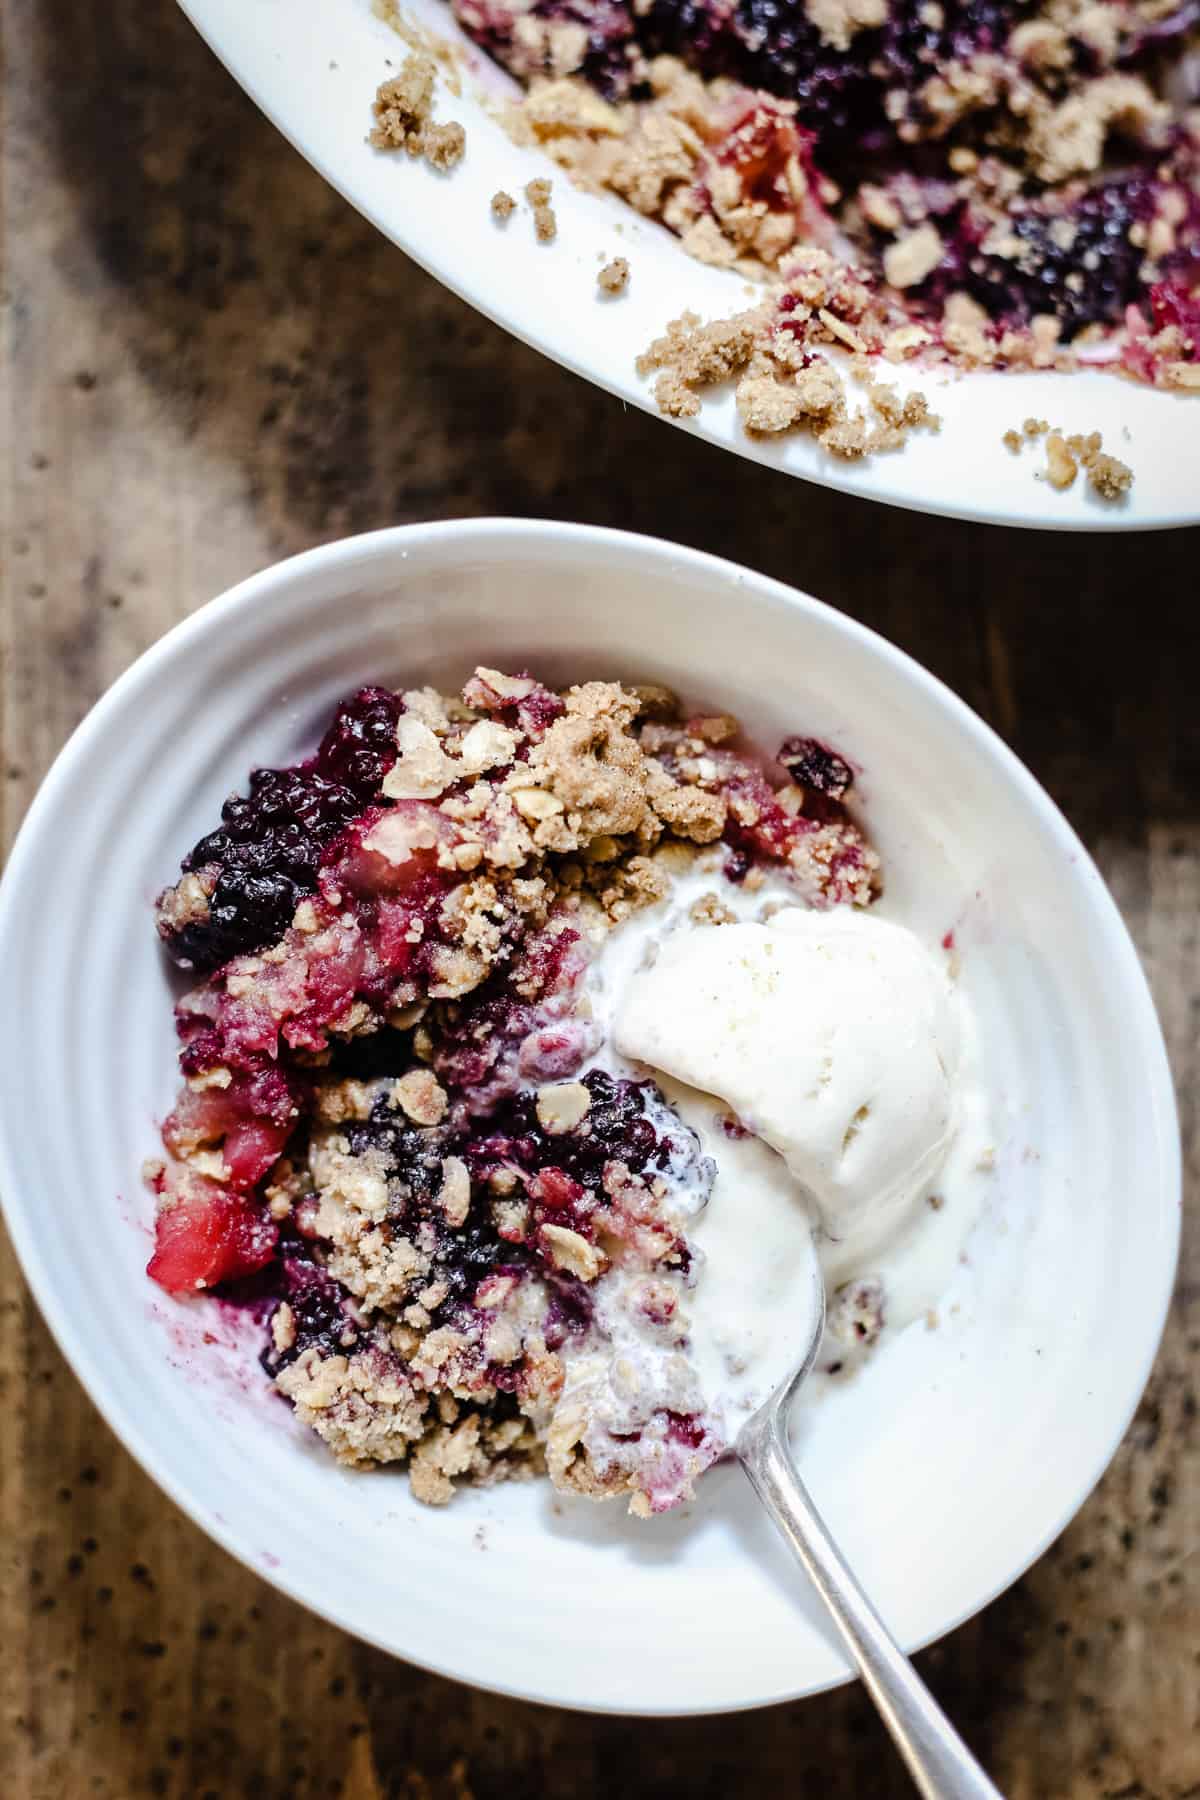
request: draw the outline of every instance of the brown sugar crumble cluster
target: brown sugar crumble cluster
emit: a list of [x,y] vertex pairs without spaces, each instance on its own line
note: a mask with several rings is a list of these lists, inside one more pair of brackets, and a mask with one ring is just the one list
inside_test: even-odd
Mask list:
[[[824,250],[798,251],[788,264],[787,287],[779,297],[726,319],[705,324],[693,313],[684,314],[638,359],[638,373],[659,372],[654,394],[661,409],[673,417],[695,416],[703,389],[734,379],[737,410],[747,433],[769,437],[800,428],[809,429],[826,452],[847,460],[902,447],[912,429],[939,430],[941,421],[918,391],[901,398],[894,386],[876,382],[868,353],[878,340],[871,291]],[[837,345],[852,352],[848,372],[863,385],[868,409],[852,410],[846,377],[819,349]]]
[[438,124],[431,118],[437,70],[433,56],[414,51],[405,61],[398,75],[380,85],[372,108],[376,123],[368,136],[371,146],[383,150],[403,149],[412,158],[422,158],[434,169],[447,172],[461,161],[466,148],[466,134],[461,124],[455,121]]
[[[479,667],[458,695],[367,687],[341,703],[315,756],[287,770],[256,770],[157,904],[158,929],[172,957],[198,979],[176,1008],[183,1083],[147,1176],[158,1202],[151,1276],[172,1294],[212,1293],[262,1320],[264,1371],[297,1414],[347,1466],[406,1465],[416,1498],[439,1505],[461,1484],[545,1471],[564,1492],[623,1498],[642,1515],[675,1506],[726,1447],[680,1354],[696,1267],[685,1224],[713,1176],[695,1138],[652,1082],[614,1077],[595,1062],[600,1040],[587,972],[610,934],[698,869],[709,884],[707,920],[729,916],[722,897],[782,881],[795,904],[867,906],[878,888],[878,860],[843,806],[849,767],[814,739],[787,739],[774,766],[740,749],[736,720],[686,714],[666,689],[590,681],[557,693],[530,676]],[[611,1350],[602,1308],[615,1290],[663,1354],[652,1392],[622,1378],[599,1411],[587,1398]]]
[[609,296],[616,296],[625,292],[630,282],[630,266],[626,258],[618,256],[607,262],[597,272],[597,283],[602,293]]
[[1133,471],[1125,462],[1103,451],[1103,438],[1100,432],[1064,435],[1060,430],[1052,430],[1046,421],[1028,417],[1020,432],[1011,429],[1003,434],[1004,444],[1014,454],[1019,454],[1028,443],[1044,439],[1046,454],[1045,470],[1038,473],[1056,491],[1065,491],[1073,485],[1081,467],[1085,470],[1089,486],[1104,501],[1114,501],[1123,497],[1133,485]]
[[557,218],[551,203],[552,182],[544,178],[538,178],[527,182],[524,191],[526,199],[532,209],[536,237],[539,242],[551,242],[557,237]]
[[[551,182],[545,179],[535,179],[526,184],[524,191],[526,200],[532,211],[535,234],[538,241],[548,243],[553,241],[557,234],[557,219],[553,208],[550,204]],[[490,208],[494,219],[501,225],[506,224],[518,208],[518,201],[505,190],[499,190],[491,197]]]

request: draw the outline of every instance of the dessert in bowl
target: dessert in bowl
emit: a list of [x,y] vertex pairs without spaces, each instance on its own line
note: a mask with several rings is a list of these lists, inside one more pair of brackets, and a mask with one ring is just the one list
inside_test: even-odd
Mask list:
[[668,687],[589,680],[556,692],[532,676],[481,666],[457,693],[367,686],[340,703],[314,756],[287,771],[256,770],[157,901],[158,929],[169,954],[195,982],[175,1006],[183,1083],[146,1174],[158,1204],[150,1277],[173,1296],[207,1292],[262,1317],[265,1373],[345,1466],[407,1465],[416,1498],[446,1504],[461,1480],[488,1483],[546,1468],[558,1490],[604,1500],[619,1495],[643,1518],[681,1504],[790,1369],[803,1328],[813,1239],[834,1280],[828,1366],[835,1371],[940,1299],[939,1282],[912,1278],[936,1238],[943,1281],[976,1216],[991,1152],[975,1120],[974,1173],[947,1165],[963,1129],[961,998],[914,934],[869,912],[881,889],[879,860],[845,807],[854,773],[822,742],[790,734],[764,768],[729,714],[691,715]]
[[[730,1345],[691,1357],[726,1270],[747,1276],[733,1323],[785,1317],[789,1269],[762,1236],[788,1199],[749,1159],[802,1186],[851,1260],[829,1270],[851,1342],[875,1337],[879,1314],[854,1278],[882,1265],[863,1196],[945,1222],[976,1212],[936,1274],[940,1295],[905,1326],[900,1299],[864,1356],[830,1355],[796,1431],[806,1476],[897,1633],[910,1645],[946,1629],[1008,1582],[1066,1521],[1109,1457],[1143,1383],[1169,1289],[1177,1224],[1177,1141],[1161,1042],[1132,948],[1088,858],[1031,780],[967,709],[880,639],[778,585],[667,545],[573,527],[488,522],[405,529],[333,546],[267,572],[185,623],[122,679],[66,750],[29,816],[0,900],[0,984],[29,1033],[6,1068],[0,1124],[5,1199],[21,1256],[63,1346],[121,1436],[206,1529],[305,1602],[390,1649],[460,1677],[572,1705],[680,1712],[760,1703],[842,1680],[846,1669],[716,1444],[743,1395],[711,1387]],[[327,1010],[291,1035],[327,1028],[384,995],[363,976],[391,907],[408,908],[406,978],[454,979],[443,908],[483,867],[431,822],[464,788],[441,764],[506,752],[482,772],[490,796],[562,792],[553,731],[602,699],[624,773],[640,753],[641,856],[670,885],[616,921],[632,861],[546,845],[512,871],[530,910],[502,926],[514,951],[463,995],[430,996],[425,1013],[275,1057],[307,1134],[289,1179],[284,1108],[266,1080],[244,1097],[228,1034],[248,1023],[223,1008],[232,980],[264,1029],[259,980],[270,969],[292,994],[301,940],[358,931],[362,958],[329,959],[311,991]],[[689,1319],[681,1393],[656,1391],[630,1429],[604,1408],[623,1286]],[[240,1231],[160,1233],[139,1173],[158,1117],[167,1128],[165,1221],[223,1186],[255,1214]],[[822,1034],[845,1055],[832,1080],[837,1142],[781,1107],[773,1042],[802,1060]],[[320,1441],[321,1388],[381,1349],[397,1399],[387,1420],[351,1404]],[[729,828],[732,798],[757,779],[775,796],[788,871]],[[361,781],[313,859],[283,814],[349,777]],[[466,1341],[414,1431],[411,1390],[440,1324]],[[868,949],[886,974],[875,1030],[840,1040]],[[415,1245],[421,1289],[371,1296],[368,1234],[382,1225],[393,1278]],[[562,1364],[558,1432],[521,1404],[542,1351]],[[402,821],[406,883],[344,858]],[[173,977],[149,911],[183,857],[192,863],[159,913],[191,971]],[[781,976],[765,1013],[727,965],[766,957]],[[247,881],[256,796],[287,835]],[[906,1099],[880,1075],[924,1044],[935,1051]],[[361,1464],[391,1437],[415,1476]],[[185,1098],[175,1094],[173,1002],[184,1023]],[[237,1125],[215,1133],[203,1110],[237,1094]],[[208,1157],[188,1172],[187,1097]],[[963,1070],[976,1070],[987,1114],[962,1105]],[[451,1028],[498,998],[468,1048]],[[709,991],[732,1005],[731,1019],[706,1034]],[[525,1016],[497,990],[523,966]],[[676,718],[649,716],[667,685],[685,700]],[[689,1206],[710,1156],[717,1168],[707,1207]],[[553,1480],[489,1480],[535,1467],[546,1458]],[[745,1026],[749,1049],[730,1066],[720,1051]],[[557,812],[525,801],[532,838]],[[63,1134],[56,1099],[68,1091],[78,1128]],[[666,1345],[644,1332],[636,1344],[650,1366]],[[800,993],[813,1029],[791,1036]],[[48,881],[65,902],[46,930]],[[444,843],[456,877],[432,881]],[[776,818],[759,786],[755,822]],[[926,1018],[908,1045],[895,1025]]]

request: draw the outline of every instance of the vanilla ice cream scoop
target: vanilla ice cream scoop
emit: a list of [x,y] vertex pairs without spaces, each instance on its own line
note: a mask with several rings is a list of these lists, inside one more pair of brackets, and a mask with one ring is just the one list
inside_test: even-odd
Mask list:
[[946,974],[912,932],[870,914],[843,908],[824,913],[785,907],[767,922],[699,926],[667,934],[652,965],[628,982],[616,1019],[615,1040],[620,1053],[719,1098],[779,1155],[811,1201],[830,1244],[824,1257],[829,1274],[858,1267],[899,1232],[935,1181],[956,1132],[960,1046],[951,989]]

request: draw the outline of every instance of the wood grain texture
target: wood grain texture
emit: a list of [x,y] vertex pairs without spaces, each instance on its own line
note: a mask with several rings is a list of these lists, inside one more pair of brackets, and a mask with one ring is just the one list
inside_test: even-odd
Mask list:
[[[819,594],[909,648],[997,726],[1062,804],[1100,861],[1144,954],[1172,1050],[1194,1192],[1200,996],[1200,712],[1195,703],[1197,534],[1097,540],[1002,533],[874,509],[758,470],[621,407],[503,336],[432,283],[343,206],[245,101],[167,0],[4,0],[2,214],[2,805],[6,843],[61,741],[106,685],[175,618],[268,560],[349,531],[417,518],[536,513],[648,530],[746,561]],[[445,1800],[621,1795],[642,1800],[786,1792],[814,1800],[899,1800],[909,1792],[867,1703],[855,1689],[739,1721],[641,1724],[548,1711],[475,1694],[388,1660],[301,1612],[218,1551],[173,1509],[115,1443],[60,1360],[7,1253],[0,1269],[0,1642],[0,1790],[17,1800],[140,1795]],[[1186,1800],[1200,1796],[1200,1450],[1196,1417],[1200,1247],[1190,1231],[1169,1332],[1146,1398],[1114,1466],[1065,1536],[1010,1593],[919,1660],[924,1672],[1012,1800]]]

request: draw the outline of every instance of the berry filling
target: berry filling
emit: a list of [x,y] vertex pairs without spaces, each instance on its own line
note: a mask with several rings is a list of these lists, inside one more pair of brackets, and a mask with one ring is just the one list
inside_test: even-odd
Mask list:
[[247,796],[231,796],[222,809],[222,825],[199,840],[181,866],[199,878],[207,903],[193,918],[174,919],[170,912],[160,913],[160,931],[174,959],[182,966],[204,973],[237,956],[274,942],[290,924],[299,899],[314,892],[325,850],[373,797],[396,757],[395,730],[401,704],[398,696],[382,689],[365,687],[340,705],[314,758],[294,768],[253,771]]

